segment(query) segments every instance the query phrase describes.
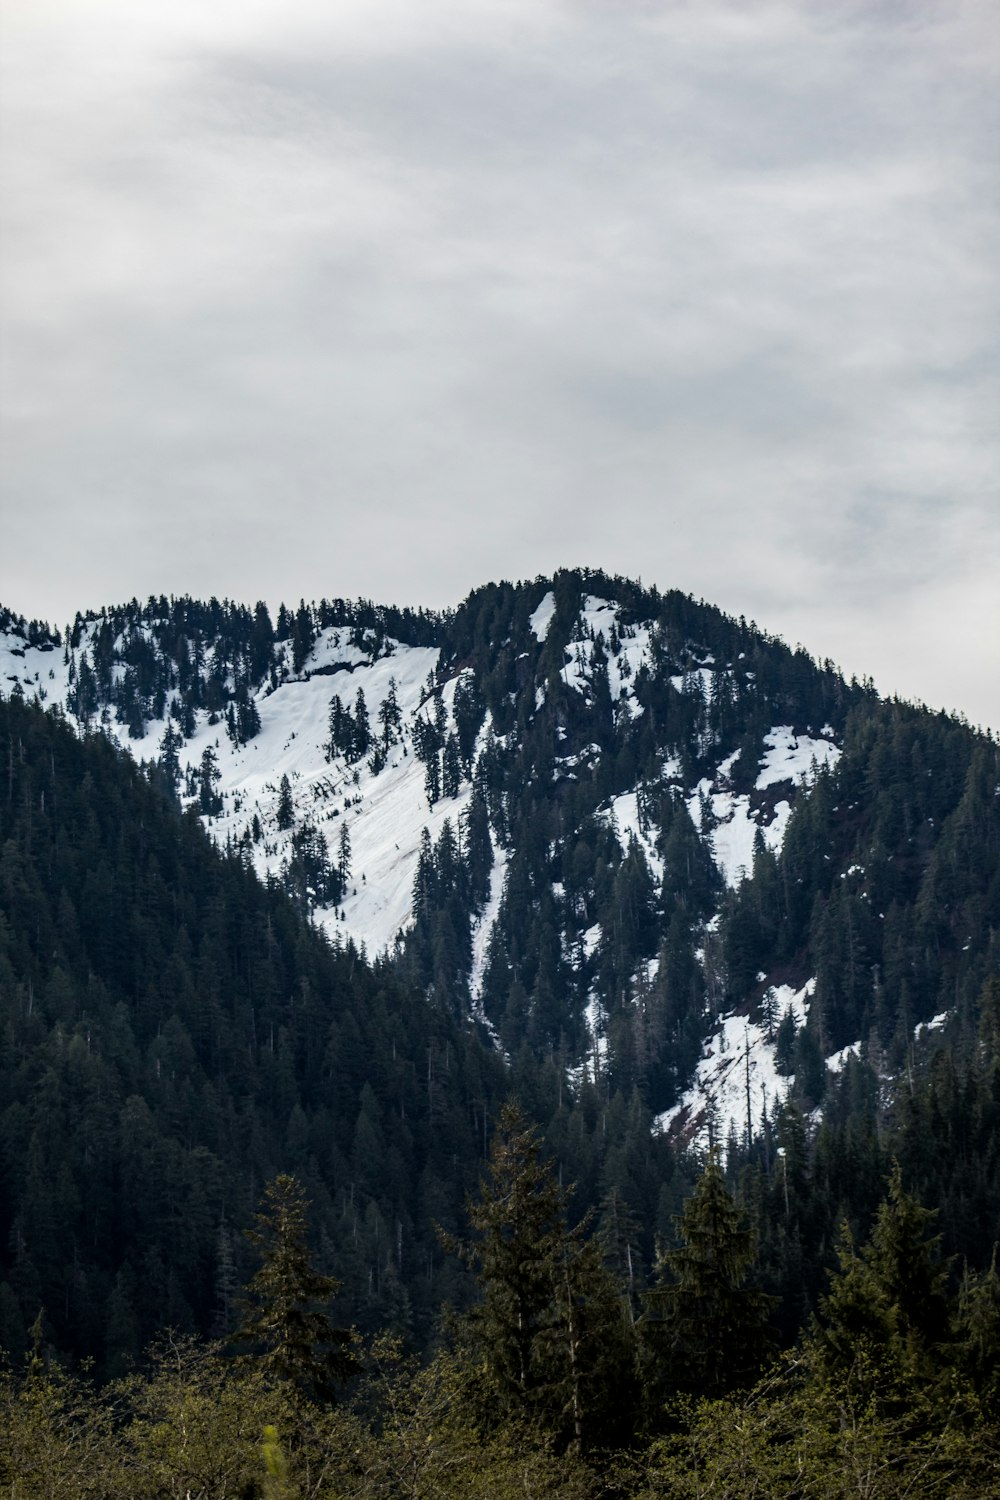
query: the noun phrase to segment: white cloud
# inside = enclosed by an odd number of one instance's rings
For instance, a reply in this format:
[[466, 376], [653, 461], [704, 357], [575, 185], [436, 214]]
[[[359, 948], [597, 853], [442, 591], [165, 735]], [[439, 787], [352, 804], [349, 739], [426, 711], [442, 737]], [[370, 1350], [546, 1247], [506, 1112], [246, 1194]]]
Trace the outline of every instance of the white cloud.
[[628, 3], [373, 0], [195, 5], [24, 1], [7, 7], [2, 87], [3, 534], [0, 596], [27, 613], [64, 616], [78, 606], [159, 588], [258, 596], [361, 592], [428, 603], [451, 601], [479, 582], [585, 560], [705, 595], [897, 689], [996, 723], [1000, 613], [990, 571], [1000, 549], [995, 420], [998, 223], [994, 153], [998, 51], [992, 6]]

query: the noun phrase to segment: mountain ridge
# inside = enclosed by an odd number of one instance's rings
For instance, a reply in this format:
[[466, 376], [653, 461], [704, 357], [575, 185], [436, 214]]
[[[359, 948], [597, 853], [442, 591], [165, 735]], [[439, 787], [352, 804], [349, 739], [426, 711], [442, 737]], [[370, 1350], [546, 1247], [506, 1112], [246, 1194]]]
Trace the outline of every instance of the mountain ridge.
[[[696, 1118], [752, 1132], [754, 1111], [733, 1096], [726, 1017], [744, 1015], [745, 1055], [766, 1116], [790, 1087], [775, 1061], [775, 1031], [789, 1005], [801, 1030], [819, 978], [811, 954], [740, 957], [741, 885], [783, 853], [794, 806], [838, 764], [852, 711], [920, 717], [923, 710], [879, 701], [870, 682], [845, 682], [835, 669], [700, 601], [589, 570], [564, 570], [550, 579], [483, 585], [452, 611], [435, 612], [336, 600], [280, 611], [274, 627], [265, 606], [160, 599], [76, 617], [59, 656], [55, 636], [6, 616], [0, 643], [0, 679], [63, 707], [84, 731], [96, 723], [135, 753], [154, 748], [184, 803], [197, 807], [216, 842], [235, 848], [265, 878], [279, 879], [334, 939], [407, 963], [418, 984], [483, 1022], [509, 1056], [524, 1041], [598, 1077], [638, 1042], [619, 1037], [644, 1008], [675, 1014], [672, 1035], [641, 1044], [660, 1056], [640, 1077], [660, 1123]], [[849, 1037], [837, 1001], [820, 1042], [834, 1071], [862, 1044], [863, 1006]], [[668, 865], [683, 857], [690, 890], [666, 892]], [[624, 891], [629, 921], [607, 919], [610, 883]], [[536, 831], [554, 817], [559, 826], [543, 851]], [[949, 717], [955, 733], [992, 744]], [[861, 861], [837, 872], [856, 885]], [[924, 1004], [911, 1024], [934, 1019]]]
[[[697, 1170], [698, 1150], [715, 1141], [755, 1223], [787, 1338], [820, 1293], [841, 1217], [865, 1233], [892, 1154], [941, 1217], [947, 1252], [988, 1263], [987, 1227], [1000, 1196], [989, 1057], [1000, 961], [1000, 768], [996, 743], [953, 718], [890, 701], [699, 603], [569, 572], [525, 586], [487, 585], [446, 621], [400, 616], [401, 641], [374, 606], [304, 605], [273, 624], [264, 608], [161, 600], [79, 620], [64, 639], [4, 615], [0, 643], [0, 973], [2, 1065], [11, 1103], [0, 1115], [8, 1288], [0, 1281], [0, 1319], [22, 1344], [39, 1287], [78, 1352], [100, 1343], [65, 1268], [80, 1265], [108, 1324], [107, 1368], [161, 1316], [139, 1286], [147, 1272], [186, 1327], [209, 1327], [234, 1254], [232, 1215], [242, 1222], [265, 1170], [301, 1171], [345, 1285], [348, 1318], [429, 1339], [438, 1302], [470, 1291], [434, 1250], [433, 1220], [457, 1229], [461, 1191], [482, 1163], [500, 1091], [513, 1090], [539, 1125], [581, 1212], [635, 1216], [629, 1255], [649, 1266]], [[239, 887], [245, 911], [281, 913], [285, 965], [247, 994], [246, 961], [217, 916]], [[174, 1186], [138, 1194], [150, 1213], [117, 1251], [101, 1231], [131, 1174], [136, 1130], [148, 1176]], [[189, 906], [173, 845], [199, 867], [216, 843], [184, 931], [170, 925]], [[79, 874], [72, 862], [97, 828], [103, 841]], [[180, 1240], [171, 1214], [188, 1197], [194, 1219]], [[95, 1221], [85, 1181], [95, 1162], [102, 1178]], [[789, 1221], [784, 1161], [799, 1205]], [[271, 972], [255, 935], [253, 972]]]

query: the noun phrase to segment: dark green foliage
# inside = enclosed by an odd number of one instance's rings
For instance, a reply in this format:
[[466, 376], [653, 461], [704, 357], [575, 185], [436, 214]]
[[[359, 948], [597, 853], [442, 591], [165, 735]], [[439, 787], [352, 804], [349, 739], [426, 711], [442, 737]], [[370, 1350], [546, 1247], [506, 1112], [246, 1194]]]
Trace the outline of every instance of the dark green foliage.
[[277, 827], [281, 831], [286, 831], [293, 826], [294, 818], [294, 805], [290, 781], [287, 774], [283, 774], [279, 786], [279, 799], [276, 814]]
[[903, 1190], [899, 1164], [893, 1168], [888, 1195], [879, 1208], [870, 1242], [858, 1256], [849, 1231], [845, 1229], [838, 1252], [840, 1266], [821, 1304], [814, 1344], [827, 1368], [842, 1378], [858, 1382], [863, 1386], [884, 1377], [887, 1369], [909, 1378], [928, 1377], [940, 1359], [941, 1352], [953, 1335], [947, 1288], [947, 1267], [938, 1260], [938, 1242], [926, 1233], [933, 1214]]
[[268, 1377], [292, 1387], [299, 1395], [327, 1402], [335, 1400], [338, 1389], [357, 1369], [351, 1332], [334, 1326], [326, 1309], [340, 1288], [340, 1282], [315, 1270], [308, 1243], [307, 1206], [300, 1183], [283, 1173], [267, 1185], [255, 1229], [246, 1232], [262, 1261], [249, 1282], [242, 1323], [236, 1341], [249, 1345], [255, 1360]]
[[[55, 728], [2, 742], [13, 793], [0, 817], [0, 1069], [0, 1335], [19, 1347], [42, 1302], [57, 1342], [72, 1354], [94, 1351], [105, 1374], [124, 1369], [163, 1316], [180, 1328], [212, 1328], [247, 1263], [240, 1234], [263, 1179], [294, 1170], [312, 1197], [323, 1256], [342, 1275], [341, 1321], [391, 1326], [425, 1344], [440, 1298], [467, 1299], [469, 1285], [433, 1247], [432, 1217], [455, 1230], [462, 1187], [475, 1179], [497, 1090], [515, 1087], [573, 1192], [572, 1218], [608, 1200], [631, 1230], [614, 1240], [614, 1267], [648, 1266], [693, 1180], [693, 1160], [650, 1128], [686, 1087], [714, 1017], [732, 1006], [773, 1028], [793, 1103], [753, 1102], [750, 1142], [733, 1143], [726, 1177], [759, 1248], [761, 1286], [777, 1298], [773, 1331], [788, 1345], [819, 1307], [844, 1218], [861, 1244], [873, 1228], [894, 1154], [913, 1193], [935, 1210], [953, 1294], [966, 1261], [968, 1296], [989, 1327], [989, 1263], [1000, 1214], [1000, 807], [996, 745], [957, 721], [891, 702], [703, 604], [583, 570], [476, 591], [453, 615], [437, 616], [338, 600], [269, 615], [224, 602], [154, 599], [77, 622], [67, 641], [73, 710], [90, 729], [115, 717], [135, 739], [172, 703], [148, 786], [90, 743], [70, 783]], [[314, 906], [342, 900], [350, 868], [349, 838], [335, 850], [285, 794], [282, 893], [241, 884], [250, 846], [213, 856], [188, 819], [160, 819], [180, 789], [211, 819], [222, 812], [212, 752], [179, 788], [180, 740], [209, 716], [239, 745], [257, 733], [259, 703], [290, 670], [306, 670], [315, 633], [333, 626], [371, 657], [393, 650], [389, 638], [441, 648], [413, 734], [434, 804], [472, 782], [471, 805], [420, 853], [413, 929], [400, 939], [398, 962], [369, 968], [350, 947], [332, 953], [303, 920]], [[691, 788], [727, 759], [731, 790], [752, 797], [765, 734], [777, 723], [815, 734], [828, 724], [844, 754], [794, 801], [783, 848], [774, 855], [759, 836], [749, 880], [727, 894], [691, 811]], [[403, 728], [391, 693], [372, 724], [362, 697], [331, 704], [329, 754], [377, 768]], [[510, 1064], [467, 1021], [475, 923], [489, 896], [497, 857], [507, 874], [479, 997]], [[817, 979], [807, 1024], [768, 1014], [770, 987]], [[617, 624], [595, 640], [580, 612], [589, 593], [619, 601]], [[625, 793], [638, 836], [621, 841], [611, 820]], [[550, 589], [555, 609], [543, 642], [528, 621]], [[649, 628], [648, 666], [628, 667], [628, 641]], [[627, 673], [641, 713], [625, 714], [611, 687]], [[973, 1337], [954, 1334], [982, 1388], [986, 1380]], [[834, 1075], [824, 1059], [849, 1042], [859, 1051]], [[273, 834], [264, 817], [252, 825], [259, 856]], [[945, 1012], [945, 1030], [916, 1029]], [[236, 1264], [219, 1252], [226, 1231]]]
[[768, 1320], [769, 1300], [754, 1283], [755, 1255], [753, 1237], [728, 1189], [715, 1151], [710, 1152], [703, 1172], [677, 1222], [678, 1246], [660, 1256], [656, 1285], [646, 1296], [646, 1311], [641, 1328], [651, 1367], [651, 1386], [660, 1392], [683, 1391], [699, 1396], [717, 1397], [751, 1383], [769, 1354]]
[[508, 1103], [501, 1114], [490, 1157], [488, 1179], [480, 1185], [480, 1199], [469, 1207], [469, 1218], [478, 1238], [462, 1252], [476, 1270], [483, 1302], [469, 1314], [469, 1327], [485, 1358], [503, 1410], [529, 1418], [552, 1431], [561, 1444], [589, 1450], [628, 1437], [636, 1394], [633, 1326], [625, 1289], [605, 1266], [599, 1239], [585, 1239], [584, 1227], [567, 1228], [567, 1193], [558, 1185], [550, 1165], [542, 1161], [540, 1141], [516, 1106]]
[[[264, 888], [240, 860], [213, 848], [194, 815], [184, 814], [101, 736], [80, 740], [54, 716], [9, 699], [0, 703], [0, 738], [5, 762], [0, 811], [0, 1313], [3, 1340], [16, 1352], [42, 1305], [54, 1343], [71, 1356], [96, 1356], [105, 1375], [121, 1372], [163, 1323], [190, 1332], [215, 1328], [220, 1305], [250, 1270], [242, 1235], [263, 1182], [291, 1169], [313, 1200], [317, 1237], [343, 1282], [337, 1316], [364, 1329], [391, 1323], [425, 1342], [442, 1297], [465, 1301], [470, 1294], [436, 1244], [431, 1220], [455, 1228], [483, 1151], [483, 1116], [503, 1087], [501, 1063], [383, 964], [371, 969], [352, 948], [332, 949], [277, 888]], [[366, 1087], [377, 1121], [378, 1149], [366, 1148], [361, 1103]], [[218, 1252], [223, 1225], [229, 1229], [232, 1266]]]

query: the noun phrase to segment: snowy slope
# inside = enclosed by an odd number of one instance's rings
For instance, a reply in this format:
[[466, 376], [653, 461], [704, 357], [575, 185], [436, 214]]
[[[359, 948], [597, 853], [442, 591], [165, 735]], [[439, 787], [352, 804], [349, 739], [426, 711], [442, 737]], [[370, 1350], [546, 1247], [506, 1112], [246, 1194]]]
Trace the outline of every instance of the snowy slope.
[[[418, 720], [437, 718], [446, 735], [455, 729], [454, 696], [468, 664], [443, 665], [439, 645], [415, 645], [349, 625], [320, 629], [298, 672], [292, 670], [291, 641], [277, 646], [277, 662], [253, 696], [261, 728], [246, 744], [234, 743], [223, 718], [199, 706], [179, 749], [182, 797], [193, 802], [205, 753], [214, 757], [221, 811], [205, 819], [209, 834], [224, 846], [238, 847], [262, 876], [279, 876], [291, 857], [294, 836], [308, 825], [322, 835], [332, 861], [346, 838], [351, 857], [346, 889], [337, 907], [316, 906], [313, 917], [334, 936], [354, 941], [372, 956], [391, 950], [413, 922], [413, 889], [425, 830], [435, 844], [447, 819], [458, 829], [473, 795], [470, 780], [462, 780], [457, 795], [428, 802], [425, 766], [414, 750]], [[819, 765], [833, 766], [840, 752], [829, 726], [808, 735], [776, 722], [764, 738], [756, 773], [733, 778], [739, 752], [724, 753], [704, 729], [705, 708], [730, 693], [736, 664], [718, 661], [704, 647], [681, 645], [663, 676], [696, 708], [699, 774], [686, 780], [682, 766], [692, 763], [682, 746], [659, 742], [659, 786], [682, 796], [730, 887], [750, 873], [758, 833], [772, 850], [780, 849], [797, 787], [808, 785]], [[666, 658], [658, 628], [601, 594], [585, 592], [562, 654], [561, 679], [586, 705], [594, 701], [599, 672], [606, 669], [616, 735], [645, 728], [636, 684]], [[747, 1057], [752, 1087], [771, 1108], [786, 1086], [774, 1071], [772, 1045], [759, 1028], [737, 1014], [723, 1019], [682, 1102], [660, 1123], [664, 1129], [701, 1118], [707, 1108], [745, 1129]], [[66, 705], [79, 664], [94, 652], [104, 618], [82, 622], [74, 650], [29, 643], [13, 628], [0, 632], [0, 692], [19, 691], [44, 703]], [[383, 761], [330, 755], [330, 699], [351, 707], [361, 689], [372, 729], [391, 691], [402, 718]], [[613, 829], [624, 854], [635, 840], [657, 886], [665, 876], [656, 827], [647, 821], [650, 787], [633, 786], [608, 797], [595, 814]], [[473, 917], [469, 1003], [483, 1020], [483, 984], [490, 939], [499, 916], [511, 854], [494, 843], [494, 861], [485, 905]], [[176, 725], [181, 696], [176, 688], [138, 740], [106, 709], [97, 726], [139, 759], [158, 757], [167, 727]], [[554, 782], [592, 779], [608, 751], [579, 733], [554, 760]], [[604, 1006], [593, 990], [584, 1012], [588, 1052], [577, 1063], [600, 1073], [606, 1049]], [[530, 615], [518, 662], [549, 637], [556, 616], [555, 593], [547, 589]], [[564, 951], [571, 963], [591, 965], [603, 934], [597, 924], [582, 934], [568, 927]], [[547, 683], [539, 677], [524, 688], [529, 718], [543, 710]], [[280, 829], [278, 813], [283, 778], [288, 778], [293, 825]], [[114, 681], [123, 681], [127, 642], [121, 637], [112, 645]], [[213, 668], [217, 642], [204, 638], [203, 677]], [[807, 992], [779, 992], [780, 1004], [806, 1005]], [[472, 774], [491, 727], [487, 714], [472, 759]], [[647, 986], [655, 979], [656, 960], [644, 960], [641, 979]], [[506, 736], [498, 736], [494, 753], [508, 754]], [[559, 723], [554, 734], [560, 749], [567, 732]], [[146, 624], [131, 629], [156, 643]], [[563, 892], [553, 885], [557, 908]]]
[[[656, 1118], [656, 1128], [665, 1132], [678, 1132], [688, 1136], [710, 1132], [715, 1140], [724, 1143], [733, 1132], [739, 1139], [746, 1137], [748, 1112], [752, 1131], [756, 1134], [764, 1110], [772, 1118], [776, 1107], [787, 1097], [792, 1080], [781, 1075], [776, 1068], [773, 1031], [739, 1013], [722, 1018], [716, 1031], [705, 1042], [693, 1082], [675, 1107]], [[773, 986], [769, 994], [778, 1019], [790, 1009], [798, 1027], [805, 1022], [815, 982], [811, 980], [797, 992], [787, 985]]]
[[[411, 895], [423, 829], [436, 839], [446, 819], [458, 820], [468, 803], [470, 787], [429, 807], [424, 787], [424, 769], [413, 753], [413, 723], [427, 699], [427, 683], [439, 667], [439, 649], [385, 641], [377, 657], [363, 649], [345, 628], [330, 628], [319, 634], [301, 672], [254, 694], [262, 728], [246, 746], [232, 743], [222, 721], [198, 712], [195, 729], [179, 750], [182, 768], [195, 773], [209, 747], [217, 759], [223, 811], [207, 824], [220, 843], [244, 840], [256, 816], [263, 836], [250, 847], [253, 863], [262, 875], [277, 873], [290, 854], [291, 830], [280, 832], [276, 818], [281, 777], [289, 777], [297, 827], [307, 820], [321, 831], [333, 856], [346, 824], [351, 851], [351, 877], [340, 911], [320, 910], [317, 918], [330, 930], [354, 939], [372, 954], [390, 949], [411, 920]], [[818, 764], [833, 764], [839, 752], [831, 738], [796, 736], [788, 725], [777, 725], [766, 738], [754, 798], [733, 792], [728, 782], [734, 755], [685, 792], [694, 822], [710, 838], [714, 856], [729, 885], [749, 874], [758, 828], [770, 848], [779, 849], [791, 807], [787, 789], [807, 782]], [[615, 601], [587, 594], [567, 648], [561, 675], [568, 686], [586, 696], [593, 678], [595, 641], [603, 642], [612, 699], [627, 718], [642, 714], [632, 690], [638, 670], [650, 663], [650, 626], [624, 623]], [[401, 735], [380, 771], [327, 756], [329, 702], [335, 693], [348, 705], [362, 688], [373, 725], [393, 681], [403, 720]], [[0, 691], [14, 686], [45, 703], [65, 704], [71, 669], [64, 649], [30, 645], [15, 634], [0, 632]], [[652, 831], [640, 828], [637, 793], [620, 794], [607, 809], [625, 850], [635, 835], [656, 879], [663, 874]], [[171, 713], [169, 697], [164, 718], [147, 723], [144, 739], [130, 739], [126, 726], [105, 712], [102, 729], [139, 758], [156, 756]], [[490, 901], [476, 924], [473, 985], [475, 995], [502, 891], [503, 864], [495, 870]], [[671, 679], [677, 689], [712, 696], [719, 666], [707, 655], [697, 667]], [[554, 594], [548, 590], [532, 614], [528, 625], [537, 640], [545, 639], [555, 614]], [[598, 752], [596, 745], [559, 761], [560, 774], [572, 776], [576, 765], [591, 766]], [[100, 621], [84, 623], [76, 659], [90, 650]], [[679, 763], [668, 756], [663, 780], [679, 782]], [[456, 684], [454, 679], [442, 691], [450, 711]], [[537, 689], [536, 711], [545, 694]]]
[[[246, 746], [232, 743], [221, 720], [212, 724], [204, 712], [199, 713], [194, 734], [180, 747], [181, 766], [196, 771], [207, 748], [215, 751], [224, 811], [207, 824], [218, 843], [238, 842], [258, 817], [264, 838], [252, 846], [252, 861], [260, 874], [276, 873], [291, 851], [291, 832], [277, 829], [277, 808], [282, 775], [290, 779], [297, 826], [307, 818], [324, 834], [331, 855], [335, 854], [342, 824], [347, 825], [351, 848], [351, 878], [341, 912], [320, 909], [316, 917], [328, 930], [353, 939], [373, 954], [389, 949], [411, 920], [412, 889], [423, 828], [436, 838], [447, 818], [456, 823], [469, 799], [467, 783], [457, 798], [443, 798], [430, 809], [424, 789], [424, 768], [412, 751], [412, 726], [425, 698], [427, 678], [438, 668], [439, 650], [386, 642], [388, 653], [374, 659], [349, 641], [348, 632], [330, 628], [319, 637], [300, 675], [254, 695], [262, 729]], [[350, 704], [362, 688], [373, 724], [392, 680], [403, 719], [401, 742], [393, 747], [385, 767], [375, 776], [364, 761], [349, 767], [343, 757], [327, 760], [329, 703], [334, 693]], [[69, 669], [62, 649], [39, 650], [7, 634], [0, 637], [0, 686], [8, 694], [17, 681], [28, 698], [38, 696], [44, 704], [66, 703]], [[143, 740], [130, 739], [126, 726], [109, 716], [102, 725], [107, 733], [138, 758], [155, 756], [169, 721], [169, 701], [165, 718], [149, 722]], [[95, 625], [85, 626], [77, 657], [86, 650]], [[456, 683], [445, 684], [444, 701], [450, 709]]]
[[[775, 853], [781, 848], [792, 805], [786, 795], [760, 801], [745, 794], [735, 795], [728, 785], [735, 755], [720, 763], [714, 778], [703, 778], [687, 801], [692, 818], [701, 832], [710, 834], [716, 861], [728, 885], [733, 886], [752, 873], [754, 840], [759, 829], [767, 846]], [[819, 765], [834, 766], [841, 752], [831, 738], [796, 737], [789, 725], [775, 726], [765, 737], [765, 752], [755, 784], [757, 793], [780, 787], [809, 785]], [[707, 806], [711, 822], [706, 826], [702, 810]]]

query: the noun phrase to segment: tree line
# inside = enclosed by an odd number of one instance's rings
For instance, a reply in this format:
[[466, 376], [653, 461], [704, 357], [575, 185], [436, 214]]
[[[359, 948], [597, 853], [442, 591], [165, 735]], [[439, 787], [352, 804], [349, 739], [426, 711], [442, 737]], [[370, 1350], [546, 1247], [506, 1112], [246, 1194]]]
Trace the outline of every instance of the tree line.
[[500, 1114], [486, 1170], [460, 1236], [444, 1235], [449, 1249], [473, 1267], [481, 1298], [466, 1314], [445, 1316], [435, 1354], [419, 1367], [392, 1336], [362, 1340], [328, 1313], [336, 1283], [313, 1264], [303, 1188], [285, 1173], [269, 1184], [251, 1236], [260, 1260], [243, 1299], [239, 1327], [225, 1346], [163, 1332], [140, 1367], [100, 1390], [48, 1357], [39, 1325], [25, 1367], [0, 1378], [0, 1411], [6, 1443], [0, 1478], [12, 1499], [136, 1495], [204, 1500], [393, 1496], [682, 1497], [985, 1496], [996, 1493], [1000, 1461], [1000, 1283], [995, 1261], [984, 1274], [966, 1274], [953, 1294], [932, 1220], [893, 1170], [868, 1241], [859, 1249], [845, 1228], [828, 1290], [795, 1348], [781, 1353], [769, 1341], [767, 1297], [760, 1289], [753, 1238], [712, 1151], [679, 1218], [676, 1247], [658, 1260], [655, 1283], [636, 1306], [607, 1239], [568, 1219], [568, 1194], [517, 1104], [509, 1101]]

